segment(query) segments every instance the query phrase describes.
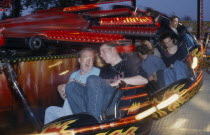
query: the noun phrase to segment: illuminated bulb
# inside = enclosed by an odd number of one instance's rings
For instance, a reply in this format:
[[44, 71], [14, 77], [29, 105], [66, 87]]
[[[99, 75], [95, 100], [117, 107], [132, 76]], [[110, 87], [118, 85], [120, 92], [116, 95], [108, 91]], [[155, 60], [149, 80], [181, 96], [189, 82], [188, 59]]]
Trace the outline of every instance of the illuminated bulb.
[[151, 108], [143, 112], [142, 112], [135, 116], [136, 121], [137, 120], [140, 120], [150, 115], [158, 110], [162, 109], [166, 107], [171, 104], [177, 100], [178, 100], [179, 96], [178, 94], [175, 94], [173, 95], [164, 101], [158, 104], [158, 105]]
[[164, 101], [160, 103], [157, 105], [157, 109], [162, 109], [176, 101], [179, 97], [179, 95], [177, 94], [175, 94], [173, 95]]
[[154, 107], [153, 107], [149, 109], [137, 115], [136, 115], [135, 119], [140, 120], [152, 114], [158, 110]]
[[67, 70], [58, 74], [61, 75], [59, 76], [67, 74], [69, 71], [70, 70]]
[[191, 67], [193, 69], [195, 69], [197, 67], [198, 63], [198, 58], [197, 57], [193, 57], [193, 61]]

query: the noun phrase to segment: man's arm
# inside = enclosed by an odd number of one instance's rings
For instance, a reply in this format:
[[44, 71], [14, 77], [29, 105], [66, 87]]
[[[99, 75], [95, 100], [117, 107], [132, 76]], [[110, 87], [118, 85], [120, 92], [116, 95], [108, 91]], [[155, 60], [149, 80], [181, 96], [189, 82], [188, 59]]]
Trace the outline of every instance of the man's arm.
[[148, 83], [148, 80], [145, 78], [139, 75], [131, 77], [130, 77], [118, 80], [110, 84], [110, 85], [114, 87], [119, 85], [120, 82], [123, 81], [127, 84], [132, 85], [143, 85]]

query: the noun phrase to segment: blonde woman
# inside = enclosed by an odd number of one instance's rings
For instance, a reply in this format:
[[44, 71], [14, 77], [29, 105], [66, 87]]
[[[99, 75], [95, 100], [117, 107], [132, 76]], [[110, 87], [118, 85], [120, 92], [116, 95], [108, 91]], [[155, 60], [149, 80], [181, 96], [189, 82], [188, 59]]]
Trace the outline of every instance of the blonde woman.
[[142, 45], [145, 45], [149, 48], [147, 49], [151, 49], [150, 50], [149, 54], [152, 54], [156, 56], [161, 57], [161, 55], [157, 48], [154, 47], [150, 41], [146, 40], [145, 39], [142, 43]]

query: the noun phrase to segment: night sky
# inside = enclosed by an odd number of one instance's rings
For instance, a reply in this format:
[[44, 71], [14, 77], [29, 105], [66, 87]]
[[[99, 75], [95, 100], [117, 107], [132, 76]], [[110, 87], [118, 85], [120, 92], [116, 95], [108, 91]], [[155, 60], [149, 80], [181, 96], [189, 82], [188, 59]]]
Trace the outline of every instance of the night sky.
[[[137, 0], [137, 5], [139, 8], [150, 7], [154, 9], [167, 14], [170, 15], [174, 14], [182, 18], [185, 16], [189, 16], [194, 20], [198, 19], [197, 18], [197, 0]], [[204, 21], [210, 21], [210, 0], [203, 0], [204, 2]]]
[[[176, 15], [181, 18], [182, 18], [185, 16], [190, 16], [193, 20], [197, 20], [197, 0], [136, 0], [137, 2], [137, 7], [144, 9], [144, 8], [149, 7], [150, 7], [156, 10], [167, 14], [168, 15]], [[204, 2], [204, 21], [210, 21], [210, 0], [203, 0]], [[23, 10], [23, 15], [29, 14], [29, 10], [25, 10], [24, 12]], [[105, 7], [106, 7], [106, 5], [102, 5]]]

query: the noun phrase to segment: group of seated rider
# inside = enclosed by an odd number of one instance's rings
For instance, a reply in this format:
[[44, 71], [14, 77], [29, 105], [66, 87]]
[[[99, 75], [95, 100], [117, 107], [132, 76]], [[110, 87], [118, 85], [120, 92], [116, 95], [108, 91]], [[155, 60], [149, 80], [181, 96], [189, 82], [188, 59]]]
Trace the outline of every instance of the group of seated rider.
[[157, 21], [160, 25], [160, 28], [158, 30], [156, 34], [159, 35], [163, 34], [162, 33], [167, 31], [167, 32], [171, 33], [172, 37], [176, 39], [177, 40], [184, 40], [186, 43], [188, 49], [189, 49], [194, 46], [198, 44], [196, 40], [194, 38], [188, 31], [186, 27], [179, 22], [179, 20], [178, 16], [173, 16], [170, 18], [166, 17], [168, 16], [164, 14], [151, 8], [147, 8], [145, 13], [145, 16], [149, 16], [153, 18], [156, 23]]
[[[129, 69], [124, 59], [123, 60], [115, 47], [117, 45], [113, 42], [102, 43], [102, 45], [100, 48], [100, 55], [107, 65], [101, 68], [100, 70], [94, 67], [93, 68], [93, 63], [94, 55], [93, 51], [87, 50], [81, 50], [79, 61], [80, 65], [80, 70], [75, 73], [75, 71], [71, 76], [69, 82], [65, 86], [65, 91], [66, 97], [63, 108], [59, 108], [59, 111], [57, 111], [58, 107], [52, 106], [47, 108], [45, 114], [45, 124], [46, 124], [60, 117], [67, 115], [65, 109], [65, 102], [68, 101], [73, 114], [85, 112], [89, 113], [93, 116], [99, 121], [101, 120], [100, 116], [107, 104], [116, 88], [122, 83], [133, 85], [141, 85], [149, 83], [146, 78], [146, 74], [144, 71], [140, 71], [136, 72]], [[122, 91], [118, 91], [115, 96], [114, 101], [120, 96]], [[71, 114], [70, 110], [68, 114], [69, 115]], [[113, 108], [114, 110], [114, 105], [111, 105]], [[81, 82], [84, 78], [83, 83]]]
[[171, 37], [179, 41], [185, 41], [186, 45], [189, 51], [193, 46], [194, 46], [198, 44], [196, 40], [194, 38], [188, 31], [186, 27], [179, 22], [179, 20], [178, 16], [172, 16], [171, 19], [170, 17], [168, 22], [166, 18], [162, 19], [163, 20], [161, 26], [158, 30], [156, 34], [159, 35], [160, 35], [165, 32], [168, 32], [173, 36]]
[[176, 42], [173, 38], [170, 33], [163, 33], [160, 37], [161, 44], [162, 48], [159, 50], [153, 47], [148, 47], [153, 45], [147, 40], [142, 43], [145, 43], [137, 47], [137, 50], [142, 60], [141, 65], [143, 69], [147, 74], [147, 79], [151, 82], [155, 82], [157, 88], [155, 89], [159, 89], [167, 86], [178, 80], [191, 77], [190, 76], [189, 69], [188, 65], [184, 62], [185, 58], [187, 58], [188, 54], [187, 48], [186, 48], [185, 44], [180, 45], [181, 42]]
[[[140, 65], [129, 65], [124, 58], [123, 60], [115, 47], [117, 45], [113, 42], [106, 42], [101, 45], [100, 50], [100, 57], [105, 61], [106, 65], [100, 69], [93, 66], [95, 55], [95, 51], [89, 48], [81, 50], [78, 60], [81, 69], [71, 74], [69, 81], [67, 84], [60, 85], [58, 88], [61, 96], [64, 100], [64, 106], [60, 107], [52, 106], [47, 108], [45, 112], [45, 124], [46, 124], [60, 117], [68, 115], [86, 112], [94, 117], [99, 121], [101, 121], [101, 115], [103, 112], [114, 92], [121, 84], [134, 85], [141, 85], [148, 84], [148, 82], [153, 81], [159, 82], [158, 83], [159, 88], [165, 87], [178, 80], [189, 77], [189, 71], [188, 65], [182, 61], [187, 57], [188, 53], [188, 46], [183, 42], [181, 42], [175, 38], [172, 33], [167, 31], [161, 33], [160, 40], [160, 45], [156, 48], [148, 41], [144, 41], [137, 49], [139, 55], [141, 59]], [[118, 90], [110, 107], [114, 109], [114, 104], [119, 97], [123, 91]], [[139, 66], [138, 71], [129, 70], [131, 66]]]

